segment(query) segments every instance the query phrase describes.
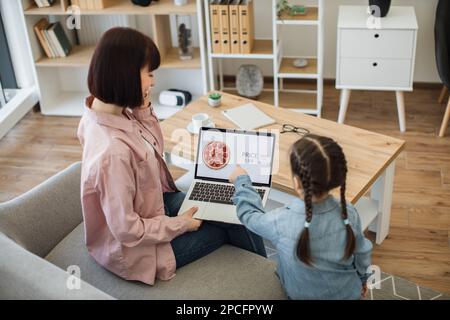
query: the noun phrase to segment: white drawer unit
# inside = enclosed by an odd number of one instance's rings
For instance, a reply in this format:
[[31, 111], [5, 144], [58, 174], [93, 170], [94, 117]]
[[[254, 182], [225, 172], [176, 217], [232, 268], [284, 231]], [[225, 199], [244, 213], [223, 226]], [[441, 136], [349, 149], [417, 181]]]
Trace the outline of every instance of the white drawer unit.
[[374, 87], [389, 90], [392, 88], [408, 88], [411, 84], [411, 59], [392, 59], [370, 58], [342, 58], [340, 61], [340, 73], [339, 77], [341, 82], [356, 89], [361, 88]]
[[413, 91], [413, 81], [417, 35], [418, 26], [415, 12], [413, 7], [392, 7], [386, 17], [375, 19], [368, 15], [368, 6], [340, 6], [338, 24], [338, 30], [336, 84], [336, 88], [342, 90], [338, 123], [343, 123], [345, 118], [351, 93], [351, 90], [383, 90], [396, 92], [400, 131], [405, 132], [405, 120], [403, 91]]
[[344, 29], [340, 31], [340, 57], [345, 58], [349, 57], [364, 58], [362, 57], [370, 58], [374, 57], [379, 58], [402, 59], [412, 59], [414, 48], [414, 42], [415, 32], [411, 30], [366, 30]]

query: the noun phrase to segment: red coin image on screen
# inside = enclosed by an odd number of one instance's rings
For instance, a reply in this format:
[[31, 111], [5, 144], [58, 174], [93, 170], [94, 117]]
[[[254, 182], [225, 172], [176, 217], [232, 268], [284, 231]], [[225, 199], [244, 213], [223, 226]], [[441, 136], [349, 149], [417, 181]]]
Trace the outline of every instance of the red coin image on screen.
[[206, 165], [210, 168], [215, 170], [219, 170], [225, 167], [228, 163], [230, 156], [230, 152], [229, 148], [225, 143], [218, 141], [211, 141], [204, 147], [203, 152], [203, 160]]

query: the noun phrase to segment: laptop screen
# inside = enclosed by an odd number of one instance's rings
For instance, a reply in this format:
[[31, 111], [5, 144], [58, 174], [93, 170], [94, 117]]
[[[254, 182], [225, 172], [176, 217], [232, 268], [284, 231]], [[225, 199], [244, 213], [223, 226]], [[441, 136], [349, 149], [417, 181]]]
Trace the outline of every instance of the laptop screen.
[[252, 181], [253, 185], [260, 186], [270, 186], [274, 154], [275, 142], [275, 134], [267, 133], [220, 129], [207, 128], [203, 128], [200, 132], [197, 154], [197, 158], [195, 173], [195, 178], [226, 182], [238, 163], [247, 171]]

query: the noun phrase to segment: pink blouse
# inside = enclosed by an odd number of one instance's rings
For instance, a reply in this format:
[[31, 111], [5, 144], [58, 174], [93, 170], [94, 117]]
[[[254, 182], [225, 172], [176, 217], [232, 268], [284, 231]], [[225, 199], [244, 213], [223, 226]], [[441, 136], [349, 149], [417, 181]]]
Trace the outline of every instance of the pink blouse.
[[[169, 280], [175, 276], [176, 263], [170, 241], [187, 231], [189, 220], [179, 216], [170, 218], [164, 214], [163, 192], [171, 192], [178, 191], [163, 159], [163, 138], [159, 123], [151, 108], [127, 111], [121, 116], [104, 113], [98, 113], [86, 107], [78, 129], [78, 136], [83, 148], [81, 183], [81, 197], [84, 220], [86, 243], [89, 252], [96, 261], [110, 271], [127, 280], [136, 280], [153, 285], [156, 279]], [[155, 147], [155, 151], [148, 148], [144, 139]]]

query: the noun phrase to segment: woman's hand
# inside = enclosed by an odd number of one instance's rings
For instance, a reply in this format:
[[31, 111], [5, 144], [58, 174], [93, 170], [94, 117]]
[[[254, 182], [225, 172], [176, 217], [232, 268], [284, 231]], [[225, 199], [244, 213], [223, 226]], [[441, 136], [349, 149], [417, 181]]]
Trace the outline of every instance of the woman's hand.
[[244, 169], [239, 165], [237, 165], [235, 169], [231, 174], [229, 177], [229, 181], [234, 184], [236, 180], [239, 176], [246, 175], [248, 175], [247, 171]]
[[181, 214], [181, 216], [190, 221], [190, 223], [187, 231], [190, 232], [197, 231], [200, 227], [203, 221], [193, 218], [194, 214], [198, 211], [198, 207], [192, 207], [192, 208]]

